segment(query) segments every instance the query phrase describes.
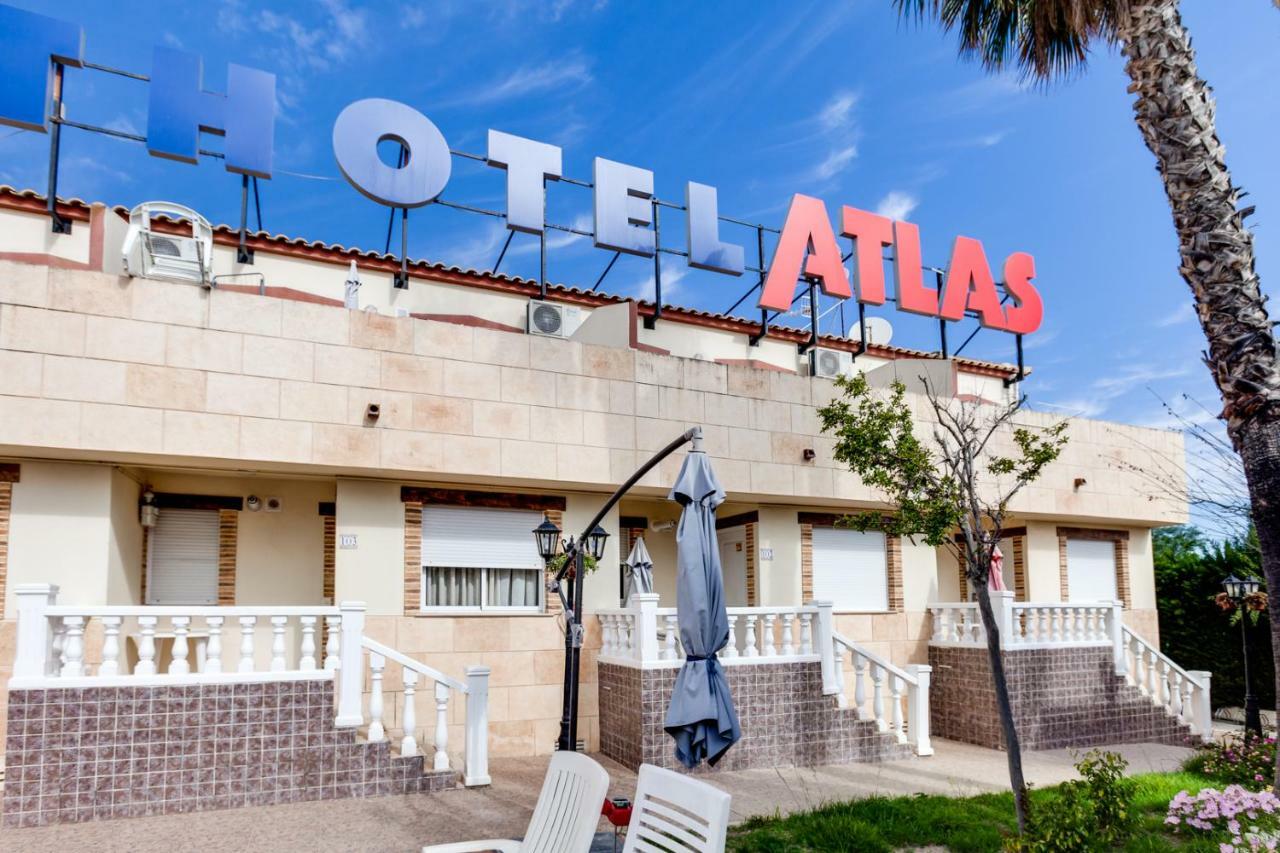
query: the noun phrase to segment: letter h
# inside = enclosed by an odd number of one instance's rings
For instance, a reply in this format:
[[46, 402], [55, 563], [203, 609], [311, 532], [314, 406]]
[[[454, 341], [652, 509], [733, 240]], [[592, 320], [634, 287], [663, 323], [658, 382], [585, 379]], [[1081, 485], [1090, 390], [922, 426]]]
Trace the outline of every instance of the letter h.
[[275, 109], [275, 75], [234, 64], [227, 65], [227, 90], [226, 95], [204, 91], [202, 85], [202, 59], [198, 55], [165, 47], [156, 47], [154, 51], [147, 130], [147, 146], [152, 155], [196, 164], [201, 131], [225, 136], [224, 154], [227, 171], [265, 178], [271, 177]]

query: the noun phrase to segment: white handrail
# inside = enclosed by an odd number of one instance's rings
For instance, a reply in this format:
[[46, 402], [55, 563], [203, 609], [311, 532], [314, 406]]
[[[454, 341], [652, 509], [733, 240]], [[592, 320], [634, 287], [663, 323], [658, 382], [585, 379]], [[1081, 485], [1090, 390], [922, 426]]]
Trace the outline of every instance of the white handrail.
[[461, 681], [448, 676], [429, 666], [397, 651], [364, 635], [361, 639], [361, 645], [372, 652], [394, 661], [403, 667], [425, 676], [439, 683], [465, 694], [469, 692], [468, 685]]
[[858, 653], [871, 662], [880, 665], [893, 674], [903, 679], [909, 683], [916, 683], [916, 677], [912, 674], [894, 664], [886, 659], [848, 639], [838, 632], [832, 631], [832, 638], [837, 644], [842, 645], [850, 651]]
[[319, 616], [340, 615], [339, 607], [326, 605], [253, 606], [177, 605], [50, 605], [43, 611], [49, 616], [63, 617], [70, 616], [82, 616], [88, 618], [113, 617], [163, 616], [195, 617], [281, 616], [291, 617], [315, 615]]
[[[813, 605], [786, 606], [727, 607], [729, 642], [718, 656], [723, 665], [753, 665], [813, 659], [821, 654], [819, 609]], [[678, 629], [676, 608], [659, 608], [657, 594], [636, 594], [627, 608], [603, 608], [593, 612], [600, 619], [602, 639], [601, 658], [607, 661], [649, 668], [675, 667], [683, 663], [684, 655]]]
[[[859, 645], [832, 629], [829, 641], [832, 653], [830, 678], [834, 681], [833, 690], [841, 707], [850, 707], [844, 688], [843, 662], [847, 654], [852, 657], [855, 684], [852, 709], [862, 719], [874, 722], [879, 731], [889, 733], [901, 743], [910, 744], [918, 755], [932, 755], [929, 728], [929, 688], [932, 668], [927, 665], [909, 665], [904, 668], [898, 667], [883, 657]], [[869, 676], [872, 684], [871, 697], [867, 696], [864, 674]], [[886, 717], [886, 686], [888, 693], [888, 713]], [[906, 706], [905, 718], [903, 711], [904, 699]], [[870, 711], [866, 708], [870, 697]]]
[[1204, 671], [1187, 671], [1153, 645], [1127, 626], [1122, 626], [1120, 632], [1121, 646], [1117, 651], [1117, 674], [1126, 676], [1128, 683], [1134, 686], [1153, 703], [1185, 725], [1205, 743], [1213, 739], [1211, 695], [1211, 673]]

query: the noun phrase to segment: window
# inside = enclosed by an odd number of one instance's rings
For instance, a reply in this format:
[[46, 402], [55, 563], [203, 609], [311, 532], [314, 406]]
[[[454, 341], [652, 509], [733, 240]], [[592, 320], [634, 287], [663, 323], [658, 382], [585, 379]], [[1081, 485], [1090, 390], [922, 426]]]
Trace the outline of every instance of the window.
[[219, 538], [219, 511], [211, 510], [162, 508], [157, 522], [148, 535], [148, 554], [147, 605], [216, 605], [218, 600]]
[[1116, 569], [1116, 547], [1113, 541], [1075, 539], [1067, 538], [1067, 553], [1068, 593], [1071, 601], [1080, 602], [1113, 601], [1117, 599]]
[[886, 543], [884, 533], [815, 527], [812, 532], [813, 562], [813, 595], [816, 600], [831, 600], [838, 611], [880, 612], [888, 611], [888, 581]]
[[425, 609], [536, 610], [542, 605], [543, 565], [531, 532], [542, 520], [542, 513], [534, 511], [427, 505], [422, 510], [422, 543], [423, 589], [421, 606]]

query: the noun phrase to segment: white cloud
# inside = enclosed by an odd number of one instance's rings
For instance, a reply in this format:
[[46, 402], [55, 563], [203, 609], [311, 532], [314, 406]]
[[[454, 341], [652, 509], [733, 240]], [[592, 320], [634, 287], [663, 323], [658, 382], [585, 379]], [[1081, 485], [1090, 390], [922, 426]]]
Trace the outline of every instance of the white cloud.
[[[297, 68], [307, 68], [320, 71], [327, 70], [357, 55], [369, 40], [367, 10], [350, 8], [344, 0], [322, 0], [314, 8], [323, 9], [324, 19], [313, 27], [298, 18], [268, 10], [258, 12], [256, 28], [262, 32], [276, 36], [285, 42], [281, 64]], [[221, 8], [218, 20], [221, 27], [231, 33], [238, 33], [249, 29], [240, 1], [232, 0]]]
[[918, 206], [920, 199], [904, 191], [894, 190], [884, 196], [879, 203], [876, 211], [879, 215], [896, 220], [905, 220]]
[[1155, 364], [1129, 364], [1105, 374], [1094, 380], [1085, 392], [1071, 398], [1061, 400], [1055, 403], [1039, 402], [1041, 406], [1061, 410], [1080, 417], [1096, 417], [1105, 413], [1112, 402], [1125, 397], [1136, 388], [1154, 382], [1185, 377], [1195, 370], [1194, 364], [1173, 368], [1163, 368]]
[[549, 90], [575, 90], [592, 83], [593, 77], [588, 63], [579, 57], [575, 59], [550, 61], [542, 64], [522, 66], [503, 78], [454, 98], [436, 102], [437, 107], [493, 103]]
[[1162, 328], [1174, 326], [1193, 319], [1196, 317], [1193, 304], [1190, 302], [1185, 302], [1155, 321], [1155, 326]]
[[836, 94], [823, 109], [819, 115], [819, 120], [825, 128], [832, 130], [848, 127], [852, 123], [854, 110], [859, 100], [859, 95], [853, 92], [845, 91]]
[[812, 177], [818, 180], [829, 180], [842, 172], [857, 155], [857, 145], [848, 145], [830, 151], [826, 158], [813, 169]]
[[171, 32], [166, 31], [163, 35], [162, 40], [168, 46], [175, 48], [182, 49], [184, 45], [181, 39]]

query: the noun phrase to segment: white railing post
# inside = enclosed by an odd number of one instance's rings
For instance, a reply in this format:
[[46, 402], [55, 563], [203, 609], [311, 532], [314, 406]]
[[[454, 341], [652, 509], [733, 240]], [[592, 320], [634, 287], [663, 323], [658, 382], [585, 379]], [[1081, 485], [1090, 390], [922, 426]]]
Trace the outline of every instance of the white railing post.
[[659, 600], [659, 595], [655, 593], [637, 593], [631, 599], [635, 613], [635, 624], [632, 643], [636, 659], [641, 662], [660, 660], [657, 635], [657, 607]]
[[190, 617], [182, 617], [176, 616], [171, 618], [171, 625], [174, 634], [169, 674], [189, 674], [191, 670], [189, 660], [189, 649], [187, 636], [189, 632]]
[[914, 684], [908, 684], [907, 703], [908, 740], [913, 746], [917, 755], [933, 755], [929, 733], [930, 719], [929, 692], [931, 669], [930, 665], [907, 665], [906, 670], [915, 680]]
[[814, 601], [809, 604], [817, 609], [816, 634], [814, 641], [818, 648], [821, 660], [822, 684], [824, 695], [835, 695], [839, 693], [835, 669], [839, 662], [834, 645], [833, 632], [833, 601]]
[[[403, 736], [401, 742], [400, 751], [401, 757], [411, 757], [418, 754], [417, 740], [415, 736], [416, 724], [416, 702], [415, 698], [417, 678], [417, 673], [407, 667], [403, 667], [403, 699], [402, 726]], [[438, 693], [440, 685], [436, 685]]]
[[135, 675], [155, 675], [157, 671], [155, 660], [156, 652], [154, 640], [158, 616], [140, 616], [137, 620], [141, 637], [138, 642], [138, 662], [135, 668]]
[[46, 613], [47, 608], [57, 602], [58, 586], [50, 584], [19, 584], [14, 589], [17, 617], [17, 644], [13, 672], [13, 678], [40, 678], [47, 674], [52, 646], [53, 630]]
[[1006, 590], [989, 592], [991, 605], [993, 610], [994, 622], [1000, 634], [1000, 647], [1004, 649], [1017, 644], [1019, 638], [1014, 633], [1014, 620], [1013, 616], [1014, 592]]
[[369, 704], [370, 723], [367, 736], [368, 743], [376, 743], [386, 740], [383, 718], [384, 707], [383, 684], [383, 676], [385, 665], [385, 658], [381, 655], [371, 651], [369, 655], [370, 678], [371, 690]]
[[433, 770], [448, 770], [449, 762], [447, 750], [448, 738], [448, 703], [450, 696], [450, 689], [448, 685], [436, 682], [435, 687], [436, 715], [435, 740], [435, 749], [433, 761]]
[[490, 672], [490, 667], [473, 665], [466, 667], [467, 695], [466, 706], [464, 781], [465, 786], [489, 785], [491, 781], [488, 772], [488, 684]]
[[1119, 676], [1127, 676], [1129, 671], [1127, 648], [1122, 612], [1122, 602], [1112, 601], [1107, 616], [1110, 621], [1108, 626], [1110, 639], [1112, 644], [1115, 673]]
[[1188, 675], [1198, 682], [1192, 695], [1194, 732], [1206, 743], [1213, 741], [1213, 726], [1210, 690], [1211, 684], [1211, 671], [1188, 671]]
[[102, 617], [104, 639], [103, 640], [102, 662], [99, 668], [99, 675], [106, 676], [112, 676], [120, 674], [119, 658], [120, 654], [120, 645], [119, 640], [122, 617], [116, 616]]
[[211, 616], [206, 618], [206, 623], [209, 636], [205, 655], [203, 672], [215, 674], [222, 672], [222, 629], [224, 622], [224, 616]]
[[335, 721], [336, 727], [357, 727], [363, 724], [362, 696], [364, 673], [364, 651], [361, 643], [363, 632], [366, 606], [363, 602], [343, 601], [339, 606], [341, 617], [341, 637], [339, 653], [339, 691], [337, 715]]

